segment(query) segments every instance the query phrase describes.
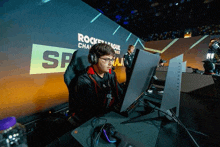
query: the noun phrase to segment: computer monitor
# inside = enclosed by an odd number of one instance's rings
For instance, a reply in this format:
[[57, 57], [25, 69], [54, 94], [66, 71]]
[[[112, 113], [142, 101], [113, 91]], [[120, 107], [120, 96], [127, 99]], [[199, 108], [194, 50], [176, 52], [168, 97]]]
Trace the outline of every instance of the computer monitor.
[[128, 85], [125, 91], [124, 99], [121, 107], [120, 112], [124, 112], [139, 98], [142, 93], [146, 91], [149, 86], [151, 79], [153, 75], [154, 74], [160, 59], [160, 56], [143, 50], [137, 49], [136, 50], [132, 65], [132, 71], [131, 76], [129, 80]]
[[166, 77], [164, 91], [160, 108], [161, 111], [166, 112], [169, 110], [175, 110], [175, 113], [178, 118], [179, 114], [180, 96], [181, 84], [182, 78], [183, 54], [173, 58], [169, 61], [169, 65]]

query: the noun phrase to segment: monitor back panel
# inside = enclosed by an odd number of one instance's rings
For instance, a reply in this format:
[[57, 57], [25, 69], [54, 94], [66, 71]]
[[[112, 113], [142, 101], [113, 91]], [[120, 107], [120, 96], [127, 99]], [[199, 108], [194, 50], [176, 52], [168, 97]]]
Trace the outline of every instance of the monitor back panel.
[[137, 49], [134, 60], [133, 68], [131, 77], [127, 88], [122, 106], [120, 112], [126, 111], [127, 108], [147, 89], [150, 83], [152, 77], [154, 73], [159, 62], [160, 56], [150, 53], [146, 51]]

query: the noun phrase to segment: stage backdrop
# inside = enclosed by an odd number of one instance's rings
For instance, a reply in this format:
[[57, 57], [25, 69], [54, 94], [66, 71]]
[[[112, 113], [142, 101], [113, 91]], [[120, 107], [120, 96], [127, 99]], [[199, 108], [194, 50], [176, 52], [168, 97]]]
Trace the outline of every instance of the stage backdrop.
[[187, 66], [203, 70], [201, 61], [205, 59], [208, 48], [209, 36], [202, 36], [160, 41], [144, 42], [133, 34], [109, 19], [99, 12], [83, 2], [79, 0], [65, 0], [61, 1], [53, 0], [4, 0], [0, 2], [0, 53], [0, 63], [1, 67], [0, 76], [0, 91], [1, 95], [0, 100], [0, 119], [9, 116], [14, 116], [19, 117], [35, 113], [68, 101], [68, 91], [63, 78], [64, 72], [72, 56], [73, 52], [79, 49], [89, 49], [91, 45], [100, 42], [104, 42], [109, 44], [116, 50], [117, 57], [114, 63], [119, 82], [125, 82], [125, 74], [123, 64], [123, 56], [126, 51], [129, 44], [134, 44], [136, 48], [143, 49], [152, 52], [158, 51], [162, 53], [162, 58], [168, 61], [167, 66], [170, 59], [180, 54], [184, 53], [184, 61], [187, 61]]
[[14, 116], [19, 117], [35, 113], [68, 101], [68, 91], [63, 78], [64, 72], [72, 56], [73, 52], [79, 49], [89, 49], [94, 43], [104, 42], [110, 44], [118, 54], [114, 64], [116, 66], [123, 66], [122, 56], [127, 50], [127, 46], [130, 44], [136, 45], [137, 48], [142, 48], [143, 41], [114, 22], [109, 19], [101, 13], [80, 0], [65, 0], [61, 1], [53, 0], [49, 1], [31, 0], [6, 0], [1, 2], [0, 13], [0, 62], [1, 66], [0, 77], [0, 91], [1, 95], [0, 102], [0, 119], [9, 116]]
[[155, 50], [159, 50], [161, 54], [161, 58], [168, 61], [165, 64], [165, 66], [168, 66], [169, 62], [169, 60], [181, 54], [184, 54], [183, 61], [185, 62], [186, 60], [186, 66], [189, 66], [193, 68], [197, 68], [200, 70], [204, 71], [203, 64], [202, 60], [206, 60], [206, 57], [208, 49], [208, 45], [210, 40], [210, 36], [208, 35], [204, 35], [206, 36], [200, 36], [188, 38], [179, 38], [171, 40], [154, 41], [145, 43], [145, 48], [149, 51]]

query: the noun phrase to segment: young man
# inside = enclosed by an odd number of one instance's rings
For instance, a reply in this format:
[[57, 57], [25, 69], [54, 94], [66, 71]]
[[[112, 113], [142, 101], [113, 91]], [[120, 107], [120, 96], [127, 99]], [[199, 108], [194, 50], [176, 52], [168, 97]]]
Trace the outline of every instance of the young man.
[[220, 47], [219, 38], [214, 38], [210, 40], [209, 46], [209, 50], [213, 50], [214, 52], [214, 58], [213, 63], [215, 63], [215, 68], [214, 72], [217, 74], [220, 74], [220, 63], [217, 62], [220, 62], [220, 49], [219, 45]]
[[123, 92], [118, 83], [114, 71], [112, 71], [113, 62], [115, 57], [115, 53], [111, 46], [101, 43], [92, 46], [89, 52], [88, 59], [91, 64], [86, 70], [85, 73], [81, 74], [78, 78], [73, 90], [74, 92], [73, 101], [74, 105], [73, 106], [75, 111], [73, 114], [75, 119], [82, 123], [88, 120], [97, 115], [101, 115], [108, 111], [113, 109], [116, 105], [120, 103], [120, 96]]
[[134, 57], [134, 52], [135, 46], [134, 45], [130, 45], [129, 44], [127, 53], [125, 53], [124, 58], [124, 65], [126, 68], [126, 84], [130, 78], [131, 74], [131, 68]]
[[[208, 54], [207, 52], [208, 57], [207, 55], [207, 60], [203, 61], [204, 62], [203, 66], [205, 70], [204, 74], [207, 75], [213, 75], [214, 73], [218, 74], [220, 70], [220, 66], [219, 63], [217, 63], [215, 62], [220, 60], [220, 54], [219, 49], [220, 51], [218, 40], [217, 38], [213, 38], [215, 39], [211, 39], [209, 45]], [[211, 55], [214, 54], [214, 56]]]

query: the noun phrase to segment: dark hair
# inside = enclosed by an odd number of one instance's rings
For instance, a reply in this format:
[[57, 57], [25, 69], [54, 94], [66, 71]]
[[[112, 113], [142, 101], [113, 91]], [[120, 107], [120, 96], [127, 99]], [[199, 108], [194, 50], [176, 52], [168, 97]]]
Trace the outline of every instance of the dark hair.
[[129, 51], [131, 48], [132, 47], [134, 47], [134, 45], [129, 45], [128, 48]]
[[214, 40], [216, 41], [220, 39], [218, 38], [212, 38], [211, 40], [210, 38], [210, 43], [213, 39]]
[[89, 53], [90, 54], [94, 54], [98, 57], [96, 58], [100, 58], [102, 56], [106, 55], [110, 55], [115, 56], [115, 52], [113, 48], [109, 45], [104, 43], [99, 43], [94, 45], [90, 48]]

